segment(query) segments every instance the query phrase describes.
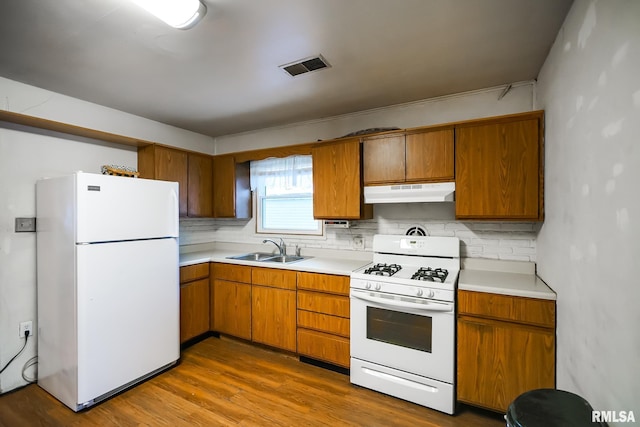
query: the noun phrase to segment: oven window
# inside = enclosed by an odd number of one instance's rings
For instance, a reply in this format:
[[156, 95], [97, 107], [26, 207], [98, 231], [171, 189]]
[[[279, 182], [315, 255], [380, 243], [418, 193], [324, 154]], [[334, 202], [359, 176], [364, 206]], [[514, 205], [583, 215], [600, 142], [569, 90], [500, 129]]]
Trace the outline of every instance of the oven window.
[[411, 314], [372, 307], [367, 307], [367, 338], [391, 344], [431, 353], [432, 349], [432, 317]]

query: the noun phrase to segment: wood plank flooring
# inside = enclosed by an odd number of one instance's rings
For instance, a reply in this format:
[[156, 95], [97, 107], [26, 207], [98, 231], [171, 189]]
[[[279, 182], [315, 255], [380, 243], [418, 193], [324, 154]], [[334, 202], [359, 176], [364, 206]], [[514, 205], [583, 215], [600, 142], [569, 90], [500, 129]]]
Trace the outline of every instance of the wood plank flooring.
[[31, 385], [0, 396], [0, 426], [235, 426], [402, 426], [485, 427], [504, 426], [503, 416], [462, 405], [454, 417], [350, 384], [348, 376], [300, 362], [294, 357], [233, 340], [210, 337], [184, 350], [178, 366], [83, 412], [74, 413], [36, 385]]

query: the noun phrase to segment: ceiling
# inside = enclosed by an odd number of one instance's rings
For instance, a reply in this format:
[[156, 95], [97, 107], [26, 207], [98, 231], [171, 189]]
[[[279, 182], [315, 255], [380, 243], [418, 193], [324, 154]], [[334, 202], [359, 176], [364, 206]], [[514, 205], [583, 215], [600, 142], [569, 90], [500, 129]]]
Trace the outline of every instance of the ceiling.
[[[126, 0], [1, 0], [0, 5], [0, 76], [78, 98], [214, 137], [407, 102], [527, 80], [535, 80], [573, 0], [203, 0], [209, 11], [197, 26], [189, 30], [175, 30]], [[291, 77], [278, 66], [320, 54], [330, 63], [330, 68]]]

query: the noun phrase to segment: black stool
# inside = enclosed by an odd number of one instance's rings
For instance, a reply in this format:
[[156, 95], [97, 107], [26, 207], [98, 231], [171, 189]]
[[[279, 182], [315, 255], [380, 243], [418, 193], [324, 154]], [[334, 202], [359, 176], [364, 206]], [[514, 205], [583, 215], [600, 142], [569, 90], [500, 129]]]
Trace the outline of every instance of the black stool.
[[505, 418], [508, 427], [589, 427], [602, 426], [601, 422], [592, 422], [592, 407], [586, 400], [579, 396], [569, 392], [555, 389], [539, 389], [526, 392], [517, 397], [509, 406]]

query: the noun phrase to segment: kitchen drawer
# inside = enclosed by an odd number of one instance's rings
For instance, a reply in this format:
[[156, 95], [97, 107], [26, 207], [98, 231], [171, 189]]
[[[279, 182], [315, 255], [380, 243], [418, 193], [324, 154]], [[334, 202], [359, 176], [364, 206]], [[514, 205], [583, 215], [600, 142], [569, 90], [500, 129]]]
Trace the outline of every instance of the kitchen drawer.
[[260, 285], [285, 289], [296, 290], [296, 272], [289, 270], [271, 268], [253, 267], [251, 273], [251, 283], [255, 285]]
[[349, 295], [349, 283], [350, 279], [349, 276], [345, 276], [311, 273], [297, 272], [298, 289], [312, 290], [317, 291], [343, 295]]
[[297, 326], [300, 328], [305, 328], [338, 335], [345, 337], [350, 337], [350, 320], [347, 318], [334, 316], [302, 310], [297, 310]]
[[184, 283], [192, 281], [209, 277], [209, 262], [205, 263], [197, 264], [181, 267], [180, 270], [180, 283]]
[[467, 291], [458, 291], [458, 310], [459, 314], [509, 321], [526, 324], [550, 328], [555, 328], [555, 301], [479, 292]]
[[348, 368], [350, 365], [350, 341], [346, 338], [315, 331], [303, 329], [298, 329], [297, 334], [297, 342], [298, 354]]
[[348, 318], [350, 315], [350, 302], [349, 297], [343, 296], [331, 295], [306, 291], [298, 291], [297, 295], [298, 309], [326, 314]]
[[226, 280], [228, 281], [246, 283], [251, 283], [251, 267], [247, 266], [236, 265], [219, 263], [213, 263], [213, 277], [216, 279]]

